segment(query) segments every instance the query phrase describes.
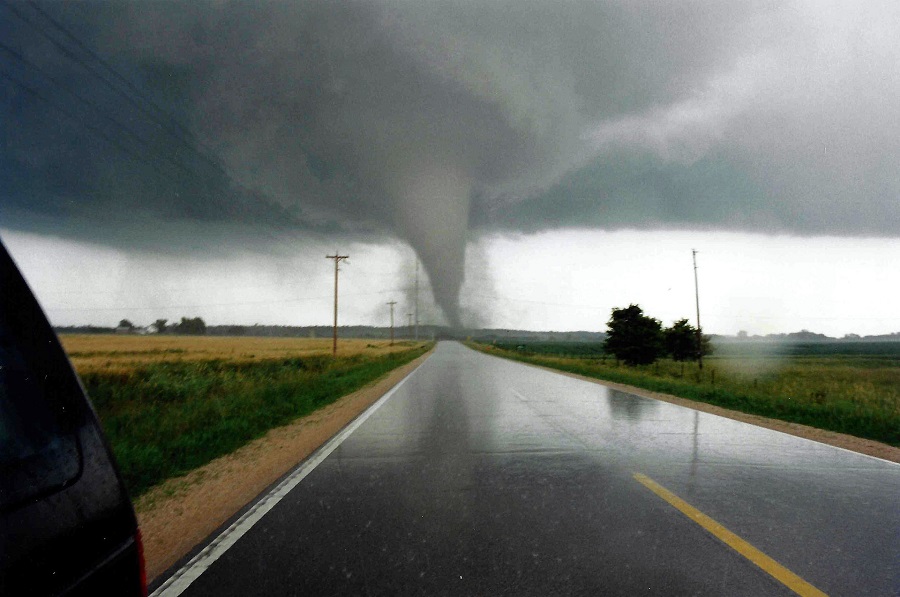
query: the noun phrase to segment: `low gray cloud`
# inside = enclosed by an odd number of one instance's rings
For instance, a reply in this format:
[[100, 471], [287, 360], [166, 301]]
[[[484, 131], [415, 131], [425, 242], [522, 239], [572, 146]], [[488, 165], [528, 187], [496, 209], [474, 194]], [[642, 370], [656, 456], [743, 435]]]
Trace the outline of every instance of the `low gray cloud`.
[[[900, 13], [890, 2], [684, 3], [519, 0], [491, 2], [244, 2], [136, 3], [5, 5], [2, 95], [2, 171], [5, 181], [0, 214], [6, 227], [95, 240], [128, 249], [220, 251], [279, 240], [328, 235], [350, 239], [400, 237], [413, 245], [428, 271], [436, 299], [451, 322], [458, 322], [467, 238], [492, 230], [535, 231], [557, 227], [706, 228], [804, 234], [896, 235], [900, 229], [900, 130], [897, 29]], [[46, 13], [112, 64], [136, 88], [101, 82], [93, 71], [107, 72], [49, 21]], [[128, 101], [138, 90], [179, 123], [141, 102], [142, 111]]]

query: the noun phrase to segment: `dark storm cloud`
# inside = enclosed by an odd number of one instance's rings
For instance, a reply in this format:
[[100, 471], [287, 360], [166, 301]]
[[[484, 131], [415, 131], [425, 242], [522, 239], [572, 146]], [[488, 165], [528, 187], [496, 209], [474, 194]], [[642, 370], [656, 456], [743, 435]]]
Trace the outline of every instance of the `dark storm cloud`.
[[[539, 230], [551, 227], [692, 227], [785, 232], [895, 235], [900, 228], [900, 183], [894, 169], [899, 156], [895, 29], [898, 11], [889, 3], [743, 3], [572, 2], [517, 0], [489, 2], [220, 2], [47, 5], [43, 9], [75, 32], [185, 126], [186, 132], [141, 113], [28, 26], [9, 15], [2, 39], [57, 80], [50, 82], [7, 52], [3, 57], [3, 203], [0, 214], [5, 226], [93, 238], [124, 247], [192, 247], [206, 230], [220, 247], [252, 241], [261, 228], [295, 236], [325, 231], [350, 237], [396, 234], [414, 246], [427, 268], [436, 298], [454, 322], [469, 230]], [[15, 5], [58, 41], [65, 39], [27, 5]]]

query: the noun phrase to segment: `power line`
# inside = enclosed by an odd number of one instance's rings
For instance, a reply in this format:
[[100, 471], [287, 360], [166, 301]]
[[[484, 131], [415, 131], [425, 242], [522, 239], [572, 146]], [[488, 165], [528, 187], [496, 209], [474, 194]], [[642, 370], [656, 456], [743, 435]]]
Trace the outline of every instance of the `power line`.
[[[177, 187], [177, 183], [160, 170], [156, 164], [143, 158], [98, 127], [92, 124], [59, 103], [48, 97], [33, 87], [17, 79], [5, 71], [0, 70], [0, 78], [7, 80], [38, 99], [44, 102], [57, 111], [78, 124], [96, 136], [102, 139], [129, 157], [137, 163], [148, 166], [162, 184], [173, 184]], [[147, 192], [152, 192], [158, 190], [148, 186], [148, 182], [141, 177], [136, 177], [137, 183]], [[185, 180], [187, 186], [196, 188], [196, 182]], [[277, 238], [266, 232], [267, 236], [272, 240], [278, 242]]]
[[[174, 182], [155, 165], [133, 151], [111, 136], [105, 131], [89, 122], [84, 118], [44, 94], [33, 87], [19, 80], [6, 71], [0, 70], [0, 77], [8, 81], [47, 104], [52, 108], [72, 120], [125, 154], [138, 163], [147, 165], [159, 176], [161, 181], [168, 183]], [[174, 165], [185, 171], [186, 173], [191, 174], [184, 166], [170, 161]], [[9, 53], [16, 55], [15, 51], [7, 46], [3, 48]], [[90, 103], [73, 93], [72, 95], [88, 104]], [[143, 145], [148, 146], [143, 140], [138, 139]], [[119, 123], [108, 116], [115, 124]], [[129, 129], [124, 130], [130, 133]], [[45, 73], [40, 73], [46, 77]], [[102, 112], [98, 107], [98, 112]], [[192, 181], [187, 181], [189, 185]]]
[[[284, 283], [262, 284], [243, 286], [224, 285], [206, 286], [192, 286], [173, 288], [160, 286], [160, 291], [166, 293], [182, 293], [215, 290], [255, 290], [267, 288], [284, 288], [309, 287], [308, 281], [303, 283]], [[121, 291], [104, 290], [100, 291], [77, 291], [64, 290], [60, 291], [50, 291], [40, 292], [41, 296], [48, 294], [52, 295], [57, 294], [68, 296], [76, 295], [81, 296], [104, 296], [120, 295]], [[405, 292], [409, 288], [401, 287], [384, 290], [349, 293], [345, 293], [345, 296], [367, 296], [375, 294], [400, 293]]]
[[[287, 283], [257, 284], [245, 286], [236, 286], [228, 284], [209, 286], [189, 286], [173, 288], [172, 287], [160, 286], [160, 291], [166, 293], [183, 293], [216, 290], [255, 290], [267, 288], [285, 288], [308, 287], [308, 283], [305, 282], [301, 283]], [[41, 294], [62, 294], [68, 296], [75, 295], [86, 296], [120, 295], [121, 291], [104, 290], [98, 291], [77, 291], [64, 290], [56, 292], [50, 291]]]
[[730, 313], [720, 313], [714, 313], [714, 317], [725, 318], [749, 319], [754, 320], [760, 319], [767, 320], [775, 320], [792, 319], [800, 321], [808, 320], [821, 321], [847, 320], [850, 321], [900, 321], [900, 317], [882, 317], [878, 316], [862, 317], [851, 317], [837, 316], [829, 317], [797, 316], [788, 315], [780, 316], [768, 316], [748, 314]]
[[[161, 115], [167, 119], [181, 132], [192, 139], [196, 139], [194, 135], [169, 113], [162, 108], [88, 46], [51, 16], [32, 0], [28, 0], [29, 5], [55, 28], [63, 34], [133, 92], [141, 99], [148, 104]], [[215, 167], [220, 168], [220, 164], [210, 158], [204, 153], [182, 140], [188, 147], [207, 160]], [[7, 0], [3, 0], [5, 4]]]
[[[62, 84], [10, 47], [4, 45], [3, 49], [36, 71], [52, 83], [66, 91], [81, 102], [91, 107], [102, 116], [145, 148], [149, 156], [141, 156], [99, 127], [89, 122], [85, 118], [60, 104], [31, 86], [17, 79], [5, 71], [0, 71], [0, 77], [8, 81], [47, 104], [54, 109], [123, 153], [139, 164], [143, 164], [152, 169], [162, 183], [175, 185], [180, 184], [161, 170], [154, 161], [146, 159], [153, 157], [167, 162], [180, 170], [185, 177], [180, 183], [200, 194], [208, 193], [207, 181], [200, 179], [197, 173], [178, 161], [154, 151], [146, 141], [112, 117], [108, 115], [99, 107]], [[282, 243], [283, 239], [275, 236], [271, 231], [263, 229], [259, 231], [275, 243]], [[138, 179], [141, 186], [148, 191], [153, 191], [143, 179]]]
[[19, 52], [0, 41], [0, 49], [36, 72], [45, 79], [57, 87], [63, 90], [76, 99], [82, 104], [88, 106], [102, 118], [111, 122], [114, 126], [122, 131], [136, 142], [145, 148], [149, 155], [164, 160], [188, 174], [194, 174], [183, 164], [166, 155], [154, 151], [148, 142], [122, 123], [109, 114], [99, 106], [75, 91], [68, 85], [59, 81], [56, 77], [49, 74], [39, 66], [25, 57]]
[[[101, 73], [52, 36], [7, 0], [0, 0], [3, 5], [20, 19], [52, 44], [67, 58], [73, 61], [92, 74], [107, 87], [122, 97], [133, 107], [163, 130], [171, 137], [210, 164], [229, 180], [234, 179], [219, 164], [186, 140], [139, 103], [136, 99], [113, 84]], [[159, 112], [174, 122], [174, 119], [159, 107], [74, 35], [50, 16], [33, 2], [28, 3], [40, 14], [67, 37], [115, 76], [125, 82], [133, 89], [140, 100], [153, 106]], [[204, 183], [197, 172], [169, 156], [164, 156], [150, 149], [151, 154], [172, 164], [195, 179], [187, 183], [196, 185], [198, 189]], [[149, 144], [117, 121], [104, 113], [104, 117], [114, 122], [120, 128], [139, 140], [141, 144], [149, 148]], [[89, 103], [66, 87], [54, 81], [58, 85], [84, 102]], [[50, 77], [33, 63], [29, 61], [30, 66], [46, 77]], [[26, 61], [24, 57], [18, 54], [19, 60]], [[187, 132], [179, 123], [178, 128]], [[123, 149], [121, 145], [116, 143], [117, 148]], [[126, 152], [134, 158], [134, 153]], [[98, 112], [104, 112], [97, 107]]]
[[10, 82], [19, 87], [28, 93], [47, 103], [61, 113], [73, 120], [77, 121], [88, 130], [97, 135], [135, 160], [139, 162], [145, 162], [142, 158], [98, 128], [84, 121], [72, 112], [58, 104], [34, 88], [20, 81], [5, 71], [0, 70], [0, 77]]
[[[329, 299], [331, 295], [313, 297], [303, 297], [290, 299], [278, 300], [244, 301], [185, 305], [170, 305], [149, 307], [137, 306], [93, 307], [43, 307], [48, 310], [59, 311], [110, 311], [143, 310], [198, 309], [203, 308], [234, 306], [262, 305], [271, 304], [284, 304], [308, 301], [323, 301]], [[345, 293], [344, 297], [356, 297], [380, 295], [399, 292], [397, 289], [359, 293]]]
[[[40, 34], [68, 59], [76, 63], [95, 77], [170, 136], [210, 166], [224, 177], [224, 181], [216, 181], [216, 186], [220, 186], [231, 195], [235, 190], [248, 195], [247, 189], [236, 182], [236, 176], [217, 160], [212, 158], [192, 142], [196, 138], [176, 119], [163, 109], [86, 44], [34, 2], [29, 0], [30, 7], [55, 29], [136, 95], [137, 99], [116, 84], [59, 40], [52, 36], [42, 27], [7, 0], [0, 0], [3, 5], [21, 21]], [[211, 191], [208, 176], [204, 175], [202, 180], [197, 172], [181, 163], [179, 157], [161, 156], [157, 153], [151, 152], [157, 157], [173, 163], [187, 175], [195, 178], [184, 182], [191, 185], [201, 194], [207, 194]], [[85, 127], [99, 135], [134, 159], [140, 161], [142, 160], [95, 127], [82, 122]], [[274, 236], [268, 229], [260, 232], [275, 243], [283, 243], [283, 238]], [[141, 103], [151, 106], [168, 123], [163, 121]], [[234, 185], [234, 190], [228, 189], [228, 185]], [[72, 118], [71, 113], [62, 112]], [[162, 176], [166, 176], [153, 167]], [[240, 202], [244, 199], [236, 196]]]
[[320, 300], [324, 301], [331, 297], [325, 296], [320, 297], [311, 297], [273, 301], [249, 301], [199, 304], [189, 305], [173, 305], [149, 307], [137, 306], [93, 307], [45, 307], [45, 309], [52, 311], [132, 311], [136, 310], [147, 311], [156, 310], [156, 311], [176, 309], [195, 309], [221, 307], [244, 306], [274, 304], [285, 304], [299, 302]]
[[500, 300], [515, 302], [541, 305], [548, 306], [552, 306], [598, 310], [601, 308], [596, 305], [573, 304], [563, 303], [559, 303], [526, 299], [521, 299], [508, 297], [495, 294], [477, 293], [471, 293], [470, 296]]
[[[141, 104], [138, 100], [154, 107], [159, 113], [164, 115], [170, 122], [174, 122], [174, 118], [159, 107], [141, 91], [92, 50], [76, 36], [49, 15], [33, 2], [29, 2], [30, 6], [48, 22], [115, 77], [123, 82], [134, 91], [137, 99], [114, 84], [105, 76], [57, 39], [50, 35], [46, 31], [7, 0], [0, 0], [11, 12], [46, 39], [66, 57], [76, 63], [99, 79], [103, 84], [126, 100], [129, 104], [164, 130], [173, 138], [227, 176], [219, 164], [210, 158], [174, 130], [172, 126], [164, 122]], [[175, 128], [186, 131], [179, 123]]]
[[696, 310], [697, 324], [696, 334], [698, 367], [701, 371], [703, 367], [702, 360], [703, 349], [702, 342], [702, 330], [700, 320], [699, 293], [698, 276], [698, 270], [696, 256], [698, 252], [696, 249], [692, 249], [693, 264], [695, 284]]

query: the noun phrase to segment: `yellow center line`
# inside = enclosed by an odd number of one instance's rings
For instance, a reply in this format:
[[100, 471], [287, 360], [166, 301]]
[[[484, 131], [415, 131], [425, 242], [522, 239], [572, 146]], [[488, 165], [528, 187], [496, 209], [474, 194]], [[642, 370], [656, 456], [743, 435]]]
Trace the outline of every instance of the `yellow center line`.
[[643, 474], [635, 473], [634, 478], [685, 515], [780, 582], [799, 595], [806, 597], [827, 597], [827, 595], [762, 552], [749, 543], [689, 504], [676, 495]]

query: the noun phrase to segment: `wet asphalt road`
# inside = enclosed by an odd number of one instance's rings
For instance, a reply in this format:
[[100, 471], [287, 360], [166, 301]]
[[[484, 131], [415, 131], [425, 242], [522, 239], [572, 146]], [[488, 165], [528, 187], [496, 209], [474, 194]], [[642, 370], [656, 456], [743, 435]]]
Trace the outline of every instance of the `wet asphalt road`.
[[646, 475], [828, 595], [900, 595], [900, 466], [774, 432], [487, 356], [446, 341], [383, 405], [184, 591], [184, 595], [662, 595], [790, 595], [794, 593], [634, 479], [634, 472]]

